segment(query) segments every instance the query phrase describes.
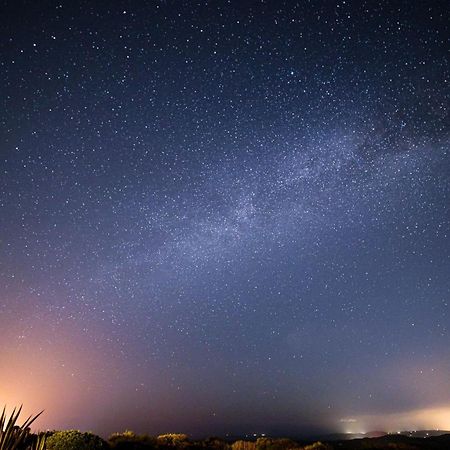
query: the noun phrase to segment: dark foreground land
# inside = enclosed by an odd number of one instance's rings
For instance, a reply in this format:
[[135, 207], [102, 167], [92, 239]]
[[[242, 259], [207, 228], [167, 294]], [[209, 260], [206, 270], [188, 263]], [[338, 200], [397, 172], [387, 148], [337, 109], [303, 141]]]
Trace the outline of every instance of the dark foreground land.
[[192, 440], [182, 434], [169, 434], [157, 436], [139, 435], [129, 431], [114, 434], [106, 441], [91, 433], [83, 433], [73, 430], [48, 433], [45, 449], [50, 450], [210, 450], [345, 450], [366, 450], [370, 449], [409, 450], [450, 450], [450, 433], [437, 436], [419, 437], [413, 437], [406, 435], [388, 435], [377, 437], [354, 439], [341, 439], [335, 440], [327, 439], [320, 441], [300, 441], [289, 439], [271, 438], [265, 437], [254, 440], [243, 440], [229, 441], [218, 438], [210, 438], [202, 440]]

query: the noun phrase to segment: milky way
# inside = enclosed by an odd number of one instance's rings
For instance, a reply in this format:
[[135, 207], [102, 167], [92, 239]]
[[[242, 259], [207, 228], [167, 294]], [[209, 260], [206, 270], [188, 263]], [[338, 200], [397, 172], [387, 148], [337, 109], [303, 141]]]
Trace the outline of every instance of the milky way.
[[8, 2], [1, 7], [0, 214], [0, 374], [0, 400], [12, 405], [23, 402], [30, 411], [46, 408], [39, 426], [88, 428], [103, 434], [127, 428], [148, 432], [179, 431], [197, 434], [279, 433], [299, 434], [320, 431], [365, 431], [378, 427], [450, 427], [449, 278], [450, 178], [449, 151], [448, 28], [445, 2], [417, 3], [406, 2], [174, 1], [98, 3], [42, 1], [35, 4]]

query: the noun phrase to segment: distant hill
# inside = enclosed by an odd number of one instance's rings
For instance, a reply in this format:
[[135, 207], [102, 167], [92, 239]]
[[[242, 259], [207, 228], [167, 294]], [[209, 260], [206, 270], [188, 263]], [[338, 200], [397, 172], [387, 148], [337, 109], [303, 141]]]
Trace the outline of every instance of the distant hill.
[[373, 431], [366, 433], [336, 433], [317, 437], [322, 440], [327, 441], [343, 441], [356, 439], [377, 438], [385, 436], [405, 436], [415, 438], [426, 438], [439, 436], [446, 435], [450, 435], [450, 430], [435, 430], [404, 430], [396, 432], [377, 431]]
[[[329, 445], [330, 449], [349, 450], [366, 450], [370, 449], [377, 450], [392, 450], [396, 449], [401, 450], [450, 450], [450, 433], [438, 435], [431, 435], [429, 431], [415, 431], [414, 437], [401, 433], [410, 433], [408, 432], [402, 432], [394, 434], [387, 434], [381, 437], [371, 438], [367, 437], [341, 440], [330, 440], [326, 441]], [[426, 433], [424, 437], [419, 437], [422, 433]], [[436, 433], [435, 429], [432, 433]], [[428, 437], [426, 434], [428, 432]]]
[[367, 433], [336, 433], [317, 437], [317, 439], [328, 441], [341, 441], [357, 439], [370, 438], [376, 438], [384, 436], [390, 434], [385, 431], [372, 431]]
[[[433, 429], [435, 430], [425, 430], [405, 431], [401, 431], [397, 433], [405, 436], [423, 438], [445, 435], [446, 434], [450, 434], [450, 430], [439, 430]], [[390, 433], [393, 434], [395, 433]]]

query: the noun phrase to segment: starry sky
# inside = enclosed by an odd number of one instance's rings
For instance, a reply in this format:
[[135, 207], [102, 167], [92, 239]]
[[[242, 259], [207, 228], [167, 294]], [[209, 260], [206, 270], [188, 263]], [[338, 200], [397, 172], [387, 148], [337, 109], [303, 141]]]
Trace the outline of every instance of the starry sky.
[[448, 7], [445, 1], [247, 1], [19, 1], [2, 1], [0, 12], [0, 400], [10, 406], [23, 403], [28, 412], [45, 411], [37, 424], [42, 428], [82, 428], [105, 435], [128, 428], [140, 432], [184, 432], [196, 435], [253, 433], [296, 434], [324, 431], [354, 432], [402, 428], [450, 428], [450, 244], [450, 201]]

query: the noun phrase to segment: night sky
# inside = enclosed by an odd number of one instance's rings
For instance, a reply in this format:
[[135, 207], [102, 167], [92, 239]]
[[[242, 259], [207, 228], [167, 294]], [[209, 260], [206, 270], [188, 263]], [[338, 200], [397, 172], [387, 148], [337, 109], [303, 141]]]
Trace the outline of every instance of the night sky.
[[184, 432], [196, 435], [255, 433], [291, 434], [450, 427], [450, 154], [448, 4], [444, 1], [70, 1], [10, 1], [0, 3], [0, 399], [10, 407], [23, 403], [29, 413], [45, 409], [39, 428], [85, 428], [104, 435], [127, 428], [141, 433]]

